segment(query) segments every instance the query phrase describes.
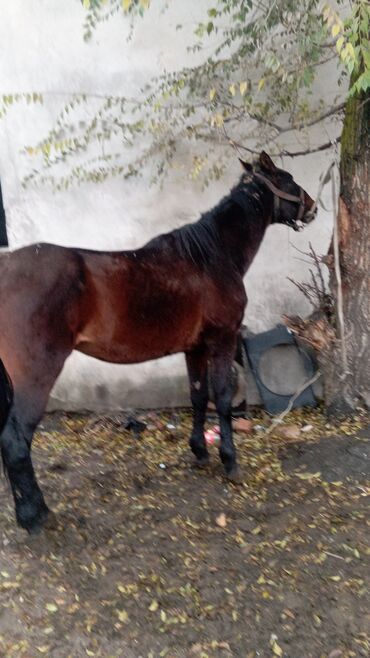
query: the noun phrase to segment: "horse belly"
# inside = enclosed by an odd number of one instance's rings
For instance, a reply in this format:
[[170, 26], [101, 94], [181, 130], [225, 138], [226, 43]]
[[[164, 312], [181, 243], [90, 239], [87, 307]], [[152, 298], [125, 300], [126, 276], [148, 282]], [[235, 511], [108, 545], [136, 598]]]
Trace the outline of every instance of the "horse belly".
[[140, 303], [129, 305], [124, 314], [119, 313], [120, 317], [111, 323], [107, 315], [104, 327], [98, 319], [91, 319], [87, 326], [77, 335], [75, 349], [91, 356], [108, 362], [125, 364], [142, 362], [167, 355], [185, 351], [197, 343], [203, 325], [201, 312], [197, 304], [184, 307], [182, 311], [173, 304], [162, 305], [154, 310], [153, 305], [144, 305]]

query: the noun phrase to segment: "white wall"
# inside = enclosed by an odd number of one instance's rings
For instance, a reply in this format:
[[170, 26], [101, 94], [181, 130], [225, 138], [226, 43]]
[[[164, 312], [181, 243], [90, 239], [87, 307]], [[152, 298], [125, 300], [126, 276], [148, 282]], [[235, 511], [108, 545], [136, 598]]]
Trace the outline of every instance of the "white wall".
[[[238, 161], [223, 180], [202, 192], [198, 185], [186, 179], [168, 182], [162, 190], [148, 186], [148, 180], [108, 181], [101, 185], [88, 185], [55, 194], [46, 188], [21, 188], [22, 177], [29, 172], [30, 162], [23, 145], [37, 142], [52, 125], [67, 92], [105, 93], [134, 95], [143, 82], [162, 72], [189, 62], [183, 33], [175, 31], [175, 25], [183, 21], [186, 25], [185, 33], [191, 33], [197, 18], [210, 3], [204, 0], [171, 3], [171, 9], [164, 15], [159, 14], [158, 1], [138, 24], [132, 40], [126, 41], [127, 23], [122, 16], [99, 27], [92, 41], [86, 44], [82, 37], [83, 8], [78, 0], [1, 1], [0, 39], [2, 55], [0, 67], [0, 94], [39, 90], [45, 94], [44, 106], [15, 105], [0, 123], [0, 170], [11, 248], [39, 241], [102, 249], [135, 248], [156, 234], [195, 219], [227, 193], [240, 174]], [[53, 393], [54, 404], [71, 408], [106, 408], [181, 404], [187, 400], [184, 361], [181, 355], [137, 366], [111, 366], [78, 354], [72, 354]], [[282, 226], [271, 227], [246, 280], [249, 301], [246, 322], [254, 332], [274, 326], [283, 313], [306, 314], [309, 310], [303, 297], [287, 279], [306, 280], [308, 267], [295, 247], [306, 251], [310, 240], [319, 254], [326, 251], [331, 235], [331, 215], [320, 210], [318, 219], [300, 235]], [[327, 166], [330, 156], [324, 153], [283, 163], [314, 197], [320, 172]], [[327, 133], [316, 130], [315, 141], [327, 141]], [[331, 203], [328, 189], [324, 194], [327, 205]], [[321, 85], [324, 89], [329, 79], [322, 79]]]

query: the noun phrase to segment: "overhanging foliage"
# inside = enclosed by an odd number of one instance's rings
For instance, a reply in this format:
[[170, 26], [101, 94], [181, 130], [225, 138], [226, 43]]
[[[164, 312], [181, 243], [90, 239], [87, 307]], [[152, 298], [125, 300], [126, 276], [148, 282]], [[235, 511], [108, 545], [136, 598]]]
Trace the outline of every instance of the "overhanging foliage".
[[[132, 99], [122, 95], [93, 96], [83, 93], [69, 96], [54, 126], [40, 142], [26, 146], [25, 152], [32, 160], [32, 170], [23, 183], [49, 183], [57, 190], [86, 181], [101, 182], [112, 176], [127, 178], [140, 174], [149, 163], [152, 179], [155, 183], [172, 169], [195, 179], [200, 178], [204, 184], [221, 176], [234, 150], [224, 147], [231, 144], [252, 155], [263, 146], [274, 155], [299, 155], [328, 148], [339, 136], [340, 128], [331, 125], [343, 109], [345, 92], [341, 93], [340, 84], [352, 73], [352, 84], [348, 94], [360, 93], [370, 87], [369, 4], [363, 0], [358, 0], [349, 7], [347, 3], [323, 3], [319, 0], [257, 2], [234, 0], [211, 0], [206, 16], [195, 28], [193, 43], [189, 44], [189, 57], [195, 52], [202, 62], [155, 78]], [[149, 0], [82, 0], [85, 11], [84, 39], [92, 39], [99, 24], [123, 11], [132, 24], [149, 9]], [[338, 62], [338, 88], [331, 98], [320, 96], [315, 85], [319, 72], [325, 76], [325, 66]], [[29, 94], [4, 95], [0, 116], [15, 102], [26, 99], [30, 103], [46, 101], [46, 97], [36, 92]], [[329, 139], [322, 143], [315, 142], [310, 135], [310, 127], [325, 120]], [[297, 132], [303, 148], [292, 150], [286, 147], [287, 137]]]

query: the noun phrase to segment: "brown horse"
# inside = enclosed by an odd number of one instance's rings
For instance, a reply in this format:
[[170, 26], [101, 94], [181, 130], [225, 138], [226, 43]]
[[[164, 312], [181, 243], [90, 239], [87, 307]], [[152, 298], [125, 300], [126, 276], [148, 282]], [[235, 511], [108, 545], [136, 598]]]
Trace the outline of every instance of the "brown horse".
[[254, 166], [243, 163], [246, 172], [231, 193], [197, 222], [157, 237], [138, 250], [119, 252], [98, 252], [38, 243], [0, 257], [0, 354], [13, 385], [14, 397], [6, 418], [0, 419], [0, 428], [5, 421], [0, 441], [3, 461], [12, 489], [18, 523], [30, 532], [38, 531], [46, 519], [48, 510], [35, 477], [30, 454], [33, 433], [44, 412], [50, 391], [69, 354], [75, 349], [101, 360], [117, 363], [135, 363], [185, 351], [194, 415], [190, 446], [199, 465], [208, 461], [208, 454], [203, 432], [208, 397], [207, 372], [209, 368], [221, 430], [220, 457], [229, 478], [235, 478], [237, 471], [236, 456], [232, 438], [230, 373], [238, 334], [247, 301], [243, 278], [258, 249], [268, 225], [277, 221], [297, 229], [312, 219], [313, 200], [293, 179], [290, 174], [276, 167], [263, 151]]

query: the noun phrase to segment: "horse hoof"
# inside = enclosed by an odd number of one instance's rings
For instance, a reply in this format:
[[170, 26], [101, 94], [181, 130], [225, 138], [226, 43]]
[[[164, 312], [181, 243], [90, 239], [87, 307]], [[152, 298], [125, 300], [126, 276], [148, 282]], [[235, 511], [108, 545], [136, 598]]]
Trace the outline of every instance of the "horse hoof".
[[30, 535], [39, 535], [44, 529], [48, 529], [53, 527], [51, 520], [49, 526], [49, 517], [50, 519], [49, 513], [44, 513], [38, 517], [32, 524], [28, 524], [25, 528]]
[[44, 527], [46, 523], [49, 516], [49, 511], [45, 504], [36, 515], [31, 517], [29, 514], [19, 513], [17, 519], [20, 526], [24, 529], [31, 535], [35, 535], [39, 534]]
[[210, 458], [209, 460], [209, 456], [205, 456], [200, 458], [195, 458], [192, 463], [193, 468], [202, 469], [206, 468], [209, 464]]
[[34, 536], [40, 535], [44, 527], [42, 523], [36, 523], [31, 526], [27, 526], [25, 529], [29, 535]]
[[237, 466], [231, 470], [231, 471], [226, 473], [226, 477], [231, 483], [236, 484], [242, 484], [243, 480], [242, 474]]

